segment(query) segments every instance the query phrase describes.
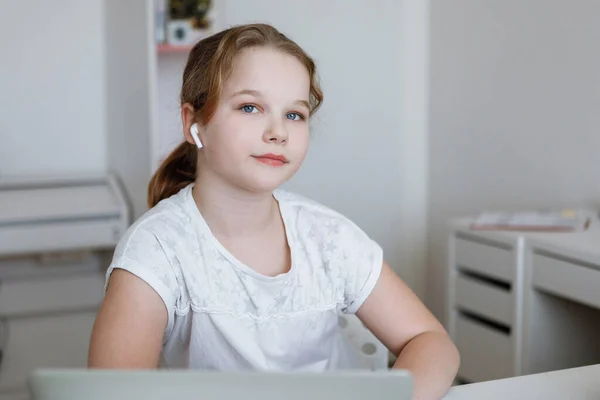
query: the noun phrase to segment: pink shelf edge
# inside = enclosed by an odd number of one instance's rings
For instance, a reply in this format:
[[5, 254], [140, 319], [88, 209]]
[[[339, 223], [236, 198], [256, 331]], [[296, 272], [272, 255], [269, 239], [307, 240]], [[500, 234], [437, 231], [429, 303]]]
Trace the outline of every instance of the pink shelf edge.
[[157, 44], [157, 52], [160, 53], [189, 53], [189, 52], [193, 47], [193, 45], [188, 45], [182, 46], [178, 45], [162, 44]]

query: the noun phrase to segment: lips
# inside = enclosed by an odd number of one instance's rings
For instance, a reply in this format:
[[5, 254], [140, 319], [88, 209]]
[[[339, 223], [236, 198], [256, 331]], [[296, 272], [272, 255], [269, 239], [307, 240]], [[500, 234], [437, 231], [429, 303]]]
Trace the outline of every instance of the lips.
[[267, 154], [260, 155], [258, 156], [254, 156], [255, 159], [261, 163], [273, 166], [282, 166], [289, 162], [288, 161], [283, 155], [275, 154], [271, 153], [267, 153]]

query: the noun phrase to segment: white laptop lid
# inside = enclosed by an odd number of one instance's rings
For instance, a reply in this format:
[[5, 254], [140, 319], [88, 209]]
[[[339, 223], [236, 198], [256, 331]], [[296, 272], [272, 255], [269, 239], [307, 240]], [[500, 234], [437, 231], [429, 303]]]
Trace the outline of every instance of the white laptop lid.
[[380, 399], [410, 400], [412, 393], [412, 379], [409, 372], [400, 370], [380, 371], [352, 371], [319, 373], [247, 372], [215, 372], [195, 370], [96, 370], [38, 369], [29, 374], [28, 385], [31, 400], [161, 400], [165, 399], [186, 400], [191, 399], [214, 400], [366, 400]]

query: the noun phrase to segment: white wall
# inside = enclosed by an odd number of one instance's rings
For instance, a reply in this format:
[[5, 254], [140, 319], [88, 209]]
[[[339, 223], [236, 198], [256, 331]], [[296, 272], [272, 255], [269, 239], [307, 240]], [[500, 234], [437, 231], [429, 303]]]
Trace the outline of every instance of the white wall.
[[158, 140], [159, 149], [158, 160], [160, 163], [183, 139], [182, 126], [181, 122], [180, 93], [182, 82], [182, 76], [187, 58], [187, 52], [157, 53], [157, 88], [158, 96], [157, 100], [158, 116], [158, 129], [160, 133]]
[[38, 1], [7, 1], [2, 4], [0, 14], [0, 47], [2, 51], [0, 67], [0, 175], [89, 172], [102, 171], [106, 168], [104, 63], [103, 59], [104, 43], [104, 33], [102, 0], [60, 0]]
[[498, 0], [457, 0], [452, 2], [436, 0], [431, 5], [431, 65], [429, 173], [429, 203], [431, 252], [428, 293], [429, 303], [438, 315], [442, 316], [445, 292], [444, 276], [445, 222], [449, 217], [476, 213], [485, 209], [496, 208], [511, 210], [581, 204], [600, 206], [600, 56], [598, 41], [600, 37], [600, 2], [593, 0], [531, 0], [526, 2]]
[[156, 104], [156, 46], [153, 39], [154, 31], [153, 27], [154, 9], [152, 0], [103, 0], [106, 26], [105, 72], [106, 102], [106, 126], [105, 139], [107, 147], [107, 163], [110, 170], [118, 175], [127, 192], [129, 202], [132, 208], [132, 215], [135, 220], [147, 209], [147, 190], [152, 171], [155, 154], [156, 130], [156, 113], [154, 109]]
[[[323, 203], [347, 215], [383, 246], [387, 260], [418, 293], [425, 256], [425, 152], [425, 99], [424, 79], [426, 1], [376, 0], [365, 6], [364, 2], [339, 0], [331, 1], [309, 0], [290, 7], [290, 3], [277, 0], [228, 0], [222, 2], [219, 15], [224, 26], [252, 22], [266, 22], [272, 24], [296, 41], [316, 60], [325, 98], [323, 106], [316, 116], [313, 127], [314, 140], [306, 161], [298, 174], [285, 186]], [[178, 93], [185, 56], [180, 54], [164, 54], [159, 56], [159, 75], [161, 149], [167, 149], [181, 139], [178, 105]], [[409, 44], [403, 43], [406, 37], [410, 38]], [[407, 134], [409, 128], [414, 135]]]

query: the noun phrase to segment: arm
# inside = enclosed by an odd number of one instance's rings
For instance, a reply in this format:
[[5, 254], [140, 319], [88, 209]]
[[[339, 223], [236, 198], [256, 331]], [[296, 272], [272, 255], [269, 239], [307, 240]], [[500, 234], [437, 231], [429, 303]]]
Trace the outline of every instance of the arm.
[[88, 364], [88, 368], [147, 369], [157, 368], [162, 346], [163, 336], [167, 323], [168, 316], [165, 305], [158, 294], [147, 284], [136, 276], [124, 270], [116, 269], [111, 273], [110, 282], [105, 297], [98, 313], [91, 337]]
[[371, 294], [356, 313], [366, 326], [398, 358], [393, 368], [406, 369], [412, 373], [414, 381], [414, 399], [423, 400], [436, 400], [441, 398], [450, 388], [459, 366], [459, 353], [443, 327], [405, 283], [392, 271], [384, 261], [380, 277]]

